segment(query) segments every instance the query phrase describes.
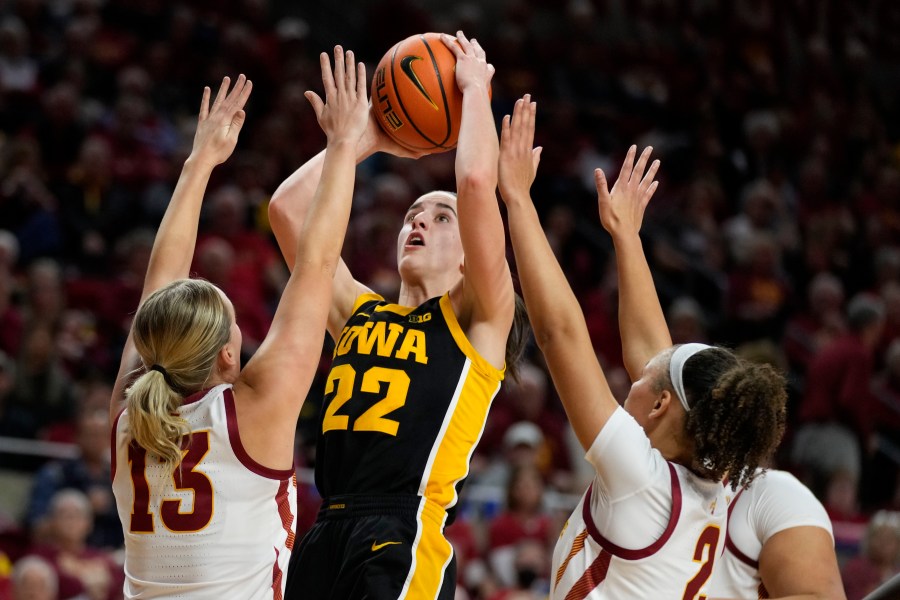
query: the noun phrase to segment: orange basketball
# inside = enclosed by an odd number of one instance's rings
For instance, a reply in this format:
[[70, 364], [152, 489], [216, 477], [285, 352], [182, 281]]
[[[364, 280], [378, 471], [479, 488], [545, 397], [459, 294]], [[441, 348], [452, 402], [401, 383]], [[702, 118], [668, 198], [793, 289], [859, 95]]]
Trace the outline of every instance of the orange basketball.
[[442, 42], [438, 33], [427, 33], [412, 36], [395, 44], [383, 57], [375, 70], [371, 93], [373, 109], [383, 130], [402, 146], [414, 150], [449, 150], [456, 146], [460, 127], [462, 103], [462, 94], [455, 82], [455, 56]]

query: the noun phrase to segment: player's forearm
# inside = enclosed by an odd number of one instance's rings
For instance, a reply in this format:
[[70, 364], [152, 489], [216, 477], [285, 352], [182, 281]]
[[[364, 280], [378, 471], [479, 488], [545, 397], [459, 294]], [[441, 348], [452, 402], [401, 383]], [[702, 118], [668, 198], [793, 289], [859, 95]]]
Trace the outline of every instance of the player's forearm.
[[499, 151], [499, 141], [491, 109], [487, 88], [473, 86], [463, 95], [463, 105], [455, 167], [456, 169], [457, 191], [461, 193], [466, 188], [492, 192], [496, 189]]
[[333, 274], [339, 259], [350, 214], [355, 177], [356, 156], [354, 143], [342, 141], [328, 146], [323, 156], [317, 188], [314, 192], [298, 237], [296, 249], [296, 260], [310, 267], [327, 269]]
[[156, 235], [148, 267], [142, 300], [153, 291], [171, 281], [188, 276], [195, 248], [202, 200], [213, 168], [205, 164], [200, 164], [188, 159], [185, 163], [171, 199], [163, 217]]
[[475, 292], [485, 309], [492, 312], [502, 306], [512, 308], [514, 302], [506, 257], [505, 234], [496, 193], [498, 173], [499, 142], [486, 90], [477, 88], [466, 92], [463, 99], [462, 122], [456, 161], [456, 166], [460, 235], [466, 257], [466, 282]]
[[532, 202], [521, 198], [505, 198], [508, 210], [509, 229], [518, 268], [519, 279], [529, 316], [537, 343], [543, 353], [555, 386], [577, 437], [583, 448], [588, 449], [617, 406], [601, 368], [596, 360], [581, 308], [544, 234]]
[[644, 365], [654, 356], [664, 349], [672, 345], [671, 338], [639, 236], [635, 233], [614, 238], [615, 251], [619, 281], [619, 325], [623, 348], [624, 364], [633, 381], [639, 378]]
[[[322, 176], [326, 152], [324, 150], [305, 163], [280, 184], [271, 198], [268, 209], [269, 222], [289, 269], [293, 269], [298, 242], [312, 202]], [[362, 140], [355, 147], [355, 164], [358, 164], [373, 154], [375, 150], [374, 146], [366, 140]]]
[[547, 240], [532, 202], [507, 199], [508, 225], [517, 266], [520, 283], [537, 344], [542, 347], [554, 337], [569, 338], [571, 333], [584, 328], [584, 320], [580, 306]]
[[289, 269], [293, 269], [299, 238], [322, 173], [325, 160], [325, 151], [323, 150], [300, 167], [285, 180], [279, 186], [273, 194], [268, 207], [269, 222], [283, 256]]

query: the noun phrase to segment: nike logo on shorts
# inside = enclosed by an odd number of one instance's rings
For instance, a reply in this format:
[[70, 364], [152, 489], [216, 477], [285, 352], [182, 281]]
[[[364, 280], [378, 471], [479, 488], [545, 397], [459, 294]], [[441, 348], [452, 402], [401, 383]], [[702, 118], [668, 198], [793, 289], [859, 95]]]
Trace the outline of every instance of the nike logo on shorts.
[[390, 541], [379, 544], [374, 540], [372, 545], [371, 550], [373, 552], [377, 551], [389, 545], [395, 545], [400, 544], [403, 542], [395, 541]]

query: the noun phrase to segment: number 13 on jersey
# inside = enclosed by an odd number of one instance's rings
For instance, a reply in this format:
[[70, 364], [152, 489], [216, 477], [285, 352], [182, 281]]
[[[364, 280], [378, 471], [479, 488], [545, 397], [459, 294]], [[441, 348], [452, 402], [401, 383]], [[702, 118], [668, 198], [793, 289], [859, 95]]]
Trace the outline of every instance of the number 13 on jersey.
[[196, 431], [182, 439], [183, 459], [174, 468], [171, 475], [175, 489], [179, 491], [190, 491], [193, 496], [193, 505], [190, 511], [182, 512], [182, 500], [175, 498], [165, 498], [160, 502], [158, 518], [150, 509], [151, 490], [146, 476], [147, 458], [147, 451], [135, 443], [130, 444], [128, 448], [128, 456], [134, 495], [129, 531], [133, 533], [155, 533], [155, 519], [159, 518], [166, 529], [174, 533], [191, 533], [204, 529], [212, 519], [214, 507], [214, 492], [212, 483], [208, 477], [197, 468], [210, 449], [209, 431]]

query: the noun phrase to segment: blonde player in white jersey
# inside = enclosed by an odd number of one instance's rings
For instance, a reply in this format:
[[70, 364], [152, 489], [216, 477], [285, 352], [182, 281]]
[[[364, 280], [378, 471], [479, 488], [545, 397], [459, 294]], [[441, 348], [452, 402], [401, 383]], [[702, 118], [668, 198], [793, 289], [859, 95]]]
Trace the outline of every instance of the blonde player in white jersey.
[[789, 598], [793, 600], [844, 600], [845, 596], [835, 552], [831, 522], [824, 508], [808, 488], [789, 473], [777, 470], [769, 470], [756, 478], [749, 487], [738, 490], [736, 495], [729, 490], [729, 514], [725, 551], [717, 561], [710, 587], [710, 598]]
[[[512, 119], [505, 117], [501, 134], [500, 191], [508, 210], [510, 232], [524, 296], [535, 335], [575, 432], [595, 470], [595, 479], [566, 525], [555, 549], [551, 578], [551, 599], [560, 600], [615, 598], [693, 599], [705, 597], [714, 562], [724, 542], [726, 507], [722, 478], [727, 472], [739, 486], [749, 482], [777, 445], [784, 427], [786, 393], [783, 379], [769, 368], [747, 364], [724, 349], [695, 344], [672, 347], [659, 304], [647, 300], [656, 296], [637, 235], [643, 210], [658, 185], [654, 182], [658, 161], [647, 170], [649, 148], [635, 165], [635, 147], [630, 148], [616, 184], [610, 194], [602, 170], [595, 173], [601, 216], [615, 243], [620, 280], [620, 319], [634, 319], [640, 331], [665, 332], [652, 338], [666, 349], [646, 355], [623, 408], [614, 399], [592, 347], [580, 307], [544, 235], [529, 192], [540, 157], [540, 148], [532, 149], [536, 107], [527, 96], [516, 104]], [[633, 252], [618, 254], [620, 245], [631, 245]], [[630, 350], [644, 355], [645, 345]]]
[[193, 146], [156, 236], [140, 303], [124, 351], [110, 409], [113, 437], [113, 487], [126, 541], [124, 594], [126, 598], [205, 598], [278, 599], [283, 597], [285, 574], [294, 542], [296, 489], [293, 467], [295, 423], [318, 364], [331, 296], [331, 286], [349, 216], [355, 171], [355, 146], [369, 119], [364, 67], [337, 46], [333, 72], [328, 55], [320, 56], [326, 102], [310, 91], [306, 94], [328, 139], [323, 174], [297, 249], [295, 266], [264, 342], [243, 370], [240, 365], [241, 336], [232, 305], [223, 292], [206, 281], [186, 279], [195, 245], [201, 201], [212, 169], [230, 156], [245, 118], [243, 109], [253, 85], [241, 74], [229, 91], [230, 80], [225, 78], [211, 107], [209, 87], [204, 92]]

